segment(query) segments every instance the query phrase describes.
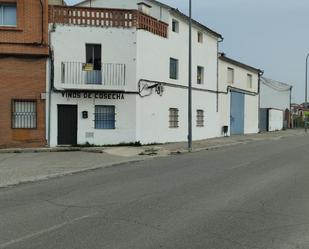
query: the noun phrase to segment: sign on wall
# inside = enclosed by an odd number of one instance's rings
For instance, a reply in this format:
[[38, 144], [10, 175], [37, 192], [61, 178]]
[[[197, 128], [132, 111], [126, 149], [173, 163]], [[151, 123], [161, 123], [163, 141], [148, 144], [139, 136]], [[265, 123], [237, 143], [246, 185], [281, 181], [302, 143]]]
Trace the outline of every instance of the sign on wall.
[[62, 92], [62, 97], [65, 98], [82, 99], [80, 98], [89, 99], [95, 99], [114, 100], [124, 100], [124, 93], [102, 92], [73, 92], [69, 91], [71, 92]]

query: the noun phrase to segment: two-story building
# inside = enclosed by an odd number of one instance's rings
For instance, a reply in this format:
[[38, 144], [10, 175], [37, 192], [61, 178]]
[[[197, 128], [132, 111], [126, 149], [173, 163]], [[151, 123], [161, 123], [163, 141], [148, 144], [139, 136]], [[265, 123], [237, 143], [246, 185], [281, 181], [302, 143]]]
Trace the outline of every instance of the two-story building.
[[[188, 44], [188, 17], [173, 8], [152, 0], [140, 2], [134, 0], [122, 1], [98, 1], [91, 2], [85, 1], [75, 7], [51, 6], [49, 11], [50, 45], [53, 52], [49, 65], [51, 70], [50, 91], [49, 128], [49, 140], [51, 146], [73, 144], [113, 144], [139, 141], [143, 143], [181, 141], [187, 140]], [[221, 35], [194, 20], [193, 25], [193, 91], [194, 140], [221, 136], [221, 126], [218, 105], [218, 62], [217, 58], [218, 44], [222, 39]]]
[[45, 104], [46, 72], [46, 63], [49, 52], [47, 36], [48, 32], [48, 3], [44, 0], [0, 0], [0, 83], [1, 87], [0, 108], [0, 147], [42, 146], [46, 144], [45, 133]]
[[219, 102], [222, 126], [228, 126], [229, 130], [228, 134], [233, 135], [250, 134], [259, 132], [259, 102], [260, 80], [261, 76], [263, 73], [261, 70], [245, 64], [230, 58], [221, 52], [218, 56], [219, 60], [219, 79], [220, 95]]

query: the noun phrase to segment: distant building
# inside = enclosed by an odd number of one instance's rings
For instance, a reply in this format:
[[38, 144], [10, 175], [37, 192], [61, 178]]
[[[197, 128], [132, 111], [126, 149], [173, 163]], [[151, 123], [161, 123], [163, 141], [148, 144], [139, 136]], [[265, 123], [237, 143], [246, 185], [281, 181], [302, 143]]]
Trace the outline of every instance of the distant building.
[[260, 93], [260, 116], [259, 114], [260, 123], [259, 125], [260, 131], [269, 131], [280, 130], [284, 128], [291, 128], [292, 124], [291, 115], [291, 106], [292, 86], [288, 84], [273, 80], [268, 78], [263, 77], [261, 78]]

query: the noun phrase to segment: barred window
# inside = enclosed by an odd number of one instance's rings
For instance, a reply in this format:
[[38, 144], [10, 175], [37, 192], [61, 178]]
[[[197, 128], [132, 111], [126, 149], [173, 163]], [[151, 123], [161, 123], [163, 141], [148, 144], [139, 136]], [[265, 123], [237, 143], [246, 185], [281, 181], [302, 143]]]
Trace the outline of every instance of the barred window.
[[36, 101], [26, 100], [13, 100], [12, 105], [12, 128], [17, 129], [33, 129], [37, 128], [37, 105]]
[[115, 129], [115, 106], [106, 106], [99, 105], [95, 106], [95, 129]]
[[169, 127], [172, 128], [178, 128], [179, 126], [179, 110], [176, 108], [170, 108], [169, 111]]
[[204, 127], [204, 111], [202, 110], [197, 110], [197, 127]]

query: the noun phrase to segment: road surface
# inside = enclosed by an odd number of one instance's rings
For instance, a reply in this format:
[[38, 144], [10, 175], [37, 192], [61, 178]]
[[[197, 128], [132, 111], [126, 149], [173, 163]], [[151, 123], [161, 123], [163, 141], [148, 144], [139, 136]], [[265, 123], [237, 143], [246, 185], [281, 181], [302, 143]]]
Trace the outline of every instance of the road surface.
[[40, 182], [25, 184], [10, 188], [0, 189], [0, 248], [37, 249], [155, 249], [165, 248], [172, 249], [305, 249], [309, 248], [309, 136], [284, 138], [276, 141], [262, 141], [213, 151], [193, 153], [151, 160], [92, 171]]

